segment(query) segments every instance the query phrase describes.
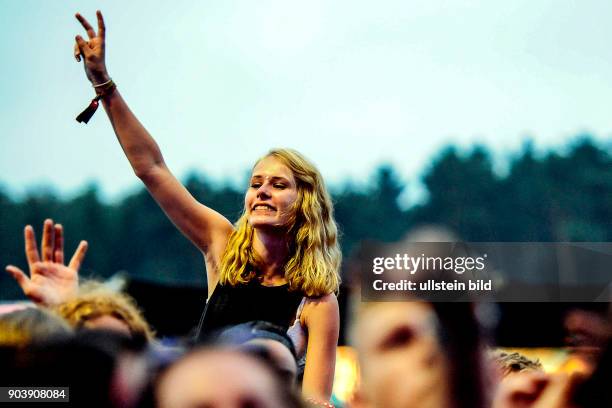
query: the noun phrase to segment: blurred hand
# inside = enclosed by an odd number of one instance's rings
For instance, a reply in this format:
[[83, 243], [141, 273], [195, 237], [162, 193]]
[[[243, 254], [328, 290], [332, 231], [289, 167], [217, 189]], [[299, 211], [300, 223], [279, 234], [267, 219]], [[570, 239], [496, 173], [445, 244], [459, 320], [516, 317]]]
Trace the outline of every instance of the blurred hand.
[[77, 62], [83, 60], [85, 70], [87, 77], [94, 85], [106, 82], [109, 78], [105, 63], [105, 25], [101, 11], [97, 11], [98, 32], [97, 34], [87, 20], [83, 16], [78, 13], [75, 15], [78, 20], [86, 31], [89, 39], [86, 41], [79, 35], [75, 36], [76, 43], [74, 47], [74, 55]]
[[42, 259], [39, 253], [33, 228], [29, 225], [24, 228], [25, 244], [25, 250], [30, 274], [29, 278], [19, 267], [7, 265], [6, 270], [18, 283], [26, 296], [39, 305], [50, 306], [58, 304], [68, 300], [76, 295], [78, 290], [78, 272], [86, 253], [88, 245], [86, 241], [81, 241], [68, 265], [64, 265], [64, 248], [63, 227], [59, 224], [54, 225], [52, 220], [48, 219], [44, 222], [41, 246], [42, 252]]
[[580, 376], [563, 374], [548, 374], [537, 372], [524, 372], [511, 375], [500, 383], [494, 397], [493, 408], [575, 408], [571, 401], [576, 384], [580, 381]]

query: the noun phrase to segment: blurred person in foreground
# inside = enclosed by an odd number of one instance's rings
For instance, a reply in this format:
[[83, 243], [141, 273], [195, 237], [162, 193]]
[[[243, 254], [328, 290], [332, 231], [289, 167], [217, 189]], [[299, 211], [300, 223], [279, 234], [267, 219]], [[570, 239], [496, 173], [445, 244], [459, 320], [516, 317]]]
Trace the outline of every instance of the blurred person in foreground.
[[612, 406], [612, 388], [610, 384], [612, 377], [612, 342], [610, 336], [612, 326], [610, 320], [609, 303], [593, 303], [591, 304], [575, 304], [566, 314], [564, 323], [567, 333], [566, 344], [571, 352], [569, 360], [563, 366], [569, 366], [569, 372], [562, 371], [554, 373], [534, 372], [520, 372], [506, 378], [499, 383], [495, 396], [493, 408], [600, 408]]
[[358, 408], [397, 408], [483, 408], [487, 406], [484, 387], [483, 364], [478, 326], [474, 317], [471, 303], [431, 303], [420, 301], [395, 302], [365, 302], [359, 306], [352, 333], [353, 341], [358, 353], [361, 381], [351, 406]]
[[141, 337], [149, 341], [154, 340], [154, 334], [132, 297], [123, 292], [112, 290], [100, 282], [89, 281], [80, 285], [77, 296], [55, 306], [56, 313], [63, 317], [75, 328], [102, 329], [115, 331], [130, 337]]
[[495, 408], [578, 408], [579, 406], [574, 404], [572, 400], [574, 391], [579, 381], [577, 376], [564, 373], [558, 374], [549, 374], [542, 372], [530, 371], [532, 372], [522, 372], [516, 373], [506, 378], [500, 382], [496, 390], [492, 407]]
[[[245, 196], [243, 213], [235, 225], [218, 212], [197, 201], [168, 168], [157, 143], [129, 108], [107, 71], [105, 56], [105, 23], [99, 10], [97, 16], [97, 32], [82, 15], [75, 15], [87, 33], [88, 40], [76, 35], [75, 58], [83, 61], [86, 75], [96, 93], [96, 98], [76, 120], [87, 122], [101, 100], [120, 144], [135, 173], [174, 224], [201, 252], [205, 261], [208, 292], [206, 308], [200, 324], [199, 336], [204, 337], [221, 328], [256, 320], [271, 322], [287, 330], [293, 326], [301, 331], [300, 356], [308, 349], [304, 372], [303, 393], [324, 403], [329, 400], [332, 391], [336, 349], [339, 333], [339, 309], [335, 294], [340, 286], [339, 268], [341, 257], [332, 202], [321, 175], [314, 165], [298, 152], [288, 149], [274, 149], [255, 162]], [[299, 319], [295, 319], [296, 311], [304, 303]]]
[[50, 339], [67, 338], [73, 334], [73, 329], [64, 319], [49, 311], [32, 307], [22, 309], [0, 315], [0, 346], [26, 347], [33, 343], [39, 342]]
[[578, 386], [573, 399], [577, 405], [584, 408], [612, 407], [612, 387], [610, 386], [612, 377], [612, 339], [603, 348], [599, 355], [599, 359], [595, 368], [586, 381]]
[[234, 349], [220, 348], [201, 348], [190, 352], [171, 366], [160, 376], [155, 389], [156, 407], [161, 408], [189, 408], [196, 407], [219, 408], [294, 408], [304, 407], [297, 394], [283, 382], [281, 378], [266, 364], [255, 356]]
[[[484, 408], [489, 406], [486, 379], [488, 375], [481, 328], [476, 316], [476, 304], [469, 302], [436, 302], [425, 300], [417, 292], [401, 293], [380, 292], [376, 301], [356, 301], [352, 319], [351, 338], [357, 352], [361, 378], [351, 407], [363, 408]], [[409, 253], [445, 254], [447, 242], [457, 242], [458, 238], [444, 228], [420, 228], [408, 234], [401, 242], [378, 247], [364, 253], [367, 260], [383, 255]], [[421, 268], [412, 276], [415, 282], [422, 280], [452, 281], [461, 278], [452, 271], [432, 271]], [[385, 272], [388, 281], [392, 282], [404, 278], [402, 270], [392, 269]], [[365, 273], [372, 273], [367, 267]]]
[[294, 345], [290, 337], [279, 327], [267, 322], [255, 321], [238, 325], [222, 330], [217, 339], [218, 344], [225, 346], [233, 346], [237, 349], [256, 356], [267, 362], [278, 374], [289, 387], [295, 388], [298, 374], [298, 367], [296, 359], [296, 353]]
[[572, 304], [570, 308], [566, 311], [564, 318], [564, 328], [566, 333], [565, 344], [571, 352], [571, 356], [569, 364], [573, 363], [580, 370], [586, 374], [591, 374], [595, 369], [601, 357], [602, 352], [612, 339], [612, 318], [610, 308], [612, 304], [601, 302], [594, 302], [590, 303], [580, 303]]
[[[0, 349], [0, 384], [15, 387], [68, 387], [65, 395], [71, 402], [65, 406], [86, 407], [112, 407], [131, 408], [136, 406], [140, 400], [146, 383], [149, 370], [144, 355], [145, 343], [118, 333], [109, 331], [84, 329], [68, 336], [51, 336], [45, 333], [31, 339], [30, 344], [17, 346], [3, 345]], [[33, 308], [28, 312], [47, 313], [42, 310]], [[69, 326], [64, 323], [66, 328], [70, 330]], [[42, 406], [46, 404], [33, 404]]]

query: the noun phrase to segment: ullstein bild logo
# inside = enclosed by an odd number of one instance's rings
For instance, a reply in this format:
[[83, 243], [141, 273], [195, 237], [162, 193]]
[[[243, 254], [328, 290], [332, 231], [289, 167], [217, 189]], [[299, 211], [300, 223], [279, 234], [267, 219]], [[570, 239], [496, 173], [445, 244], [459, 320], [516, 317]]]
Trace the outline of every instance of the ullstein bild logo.
[[451, 282], [445, 281], [438, 281], [431, 279], [424, 281], [416, 282], [404, 279], [397, 282], [386, 282], [382, 280], [373, 280], [373, 289], [377, 291], [464, 291], [468, 290], [473, 291], [489, 291], [493, 289], [491, 280], [469, 280], [466, 282], [462, 282], [455, 280]]
[[612, 302], [612, 290], [610, 268], [612, 264], [612, 243], [465, 243], [461, 242], [429, 243], [406, 242], [398, 244], [362, 247], [357, 264], [361, 274], [361, 284], [362, 300], [367, 301], [418, 299], [436, 301], [464, 301], [543, 302]]

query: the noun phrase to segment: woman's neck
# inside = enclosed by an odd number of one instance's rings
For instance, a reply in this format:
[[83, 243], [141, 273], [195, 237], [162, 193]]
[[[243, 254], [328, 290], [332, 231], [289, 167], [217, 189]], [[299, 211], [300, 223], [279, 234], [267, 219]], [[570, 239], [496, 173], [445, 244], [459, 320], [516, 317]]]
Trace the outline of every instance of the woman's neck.
[[253, 248], [262, 262], [260, 266], [261, 270], [262, 283], [269, 283], [273, 284], [284, 283], [284, 268], [287, 258], [288, 252], [285, 231], [267, 231], [255, 230], [253, 241]]

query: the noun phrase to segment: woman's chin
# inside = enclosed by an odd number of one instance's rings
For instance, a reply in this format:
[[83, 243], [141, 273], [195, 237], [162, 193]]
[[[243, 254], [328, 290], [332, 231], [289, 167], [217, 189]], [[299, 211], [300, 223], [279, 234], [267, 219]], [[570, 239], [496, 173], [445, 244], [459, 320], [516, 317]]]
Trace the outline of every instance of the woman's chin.
[[257, 216], [249, 218], [249, 223], [254, 229], [264, 231], [273, 231], [278, 232], [285, 231], [288, 227], [275, 218], [270, 218]]

